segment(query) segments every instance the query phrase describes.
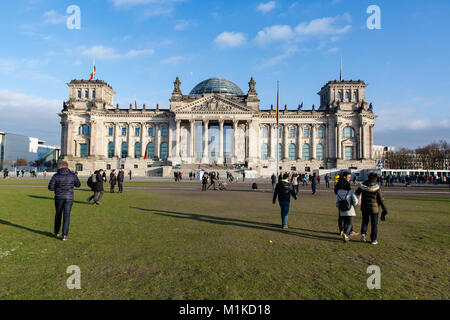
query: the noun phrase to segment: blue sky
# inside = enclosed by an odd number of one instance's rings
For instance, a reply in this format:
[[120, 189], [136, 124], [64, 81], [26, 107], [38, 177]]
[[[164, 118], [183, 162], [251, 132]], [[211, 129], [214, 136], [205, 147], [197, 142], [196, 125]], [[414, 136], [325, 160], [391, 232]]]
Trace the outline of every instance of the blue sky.
[[[133, 102], [135, 95], [139, 105], [168, 107], [174, 79], [180, 76], [182, 93], [188, 93], [199, 82], [211, 77], [222, 77], [234, 82], [246, 93], [250, 76], [255, 78], [262, 109], [269, 108], [276, 98], [276, 81], [280, 80], [281, 104], [295, 109], [304, 97], [305, 110], [319, 104], [317, 93], [326, 82], [338, 78], [340, 56], [344, 62], [344, 79], [361, 79], [369, 83], [365, 98], [373, 104], [378, 117], [375, 128], [375, 144], [417, 147], [439, 139], [450, 139], [450, 59], [449, 23], [450, 2], [446, 0], [420, 1], [308, 0], [288, 1], [102, 0], [91, 1], [39, 0], [4, 1], [0, 6], [0, 35], [2, 42], [0, 53], [0, 130], [39, 137], [52, 144], [60, 144], [60, 130], [58, 114], [68, 94], [66, 83], [73, 79], [87, 79], [92, 68], [92, 59], [96, 57], [97, 77], [109, 83], [117, 93], [115, 100], [123, 106]], [[369, 30], [366, 25], [368, 5], [378, 5], [381, 10], [381, 30]], [[69, 30], [66, 25], [67, 9], [72, 4], [81, 8], [81, 29]]]

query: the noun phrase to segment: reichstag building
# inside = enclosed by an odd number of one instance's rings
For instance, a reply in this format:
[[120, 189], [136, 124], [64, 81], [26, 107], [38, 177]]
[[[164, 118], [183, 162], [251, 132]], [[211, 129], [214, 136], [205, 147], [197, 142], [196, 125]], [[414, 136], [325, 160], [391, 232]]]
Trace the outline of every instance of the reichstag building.
[[149, 176], [159, 170], [169, 175], [171, 166], [178, 164], [183, 168], [193, 168], [200, 164], [205, 164], [230, 167], [239, 164], [256, 171], [261, 176], [269, 176], [276, 171], [276, 155], [283, 170], [295, 170], [301, 172], [311, 172], [315, 169], [362, 169], [375, 168], [375, 162], [372, 158], [374, 115], [372, 105], [365, 101], [365, 90], [367, 86], [364, 81], [330, 81], [319, 90], [320, 106], [309, 109], [279, 107], [279, 126], [277, 127], [275, 106], [261, 111], [254, 78], [250, 79], [246, 95], [236, 84], [224, 79], [212, 78], [198, 84], [187, 94], [182, 93], [180, 80], [176, 78], [170, 101], [170, 109], [160, 109], [158, 105], [150, 108], [145, 105], [138, 107], [134, 104], [124, 109], [114, 104], [114, 89], [103, 80], [72, 80], [69, 84], [69, 100], [64, 103], [63, 109], [60, 113], [62, 130], [61, 141], [61, 151], [63, 159], [69, 162], [71, 168], [86, 176], [98, 168], [132, 170], [134, 175]]

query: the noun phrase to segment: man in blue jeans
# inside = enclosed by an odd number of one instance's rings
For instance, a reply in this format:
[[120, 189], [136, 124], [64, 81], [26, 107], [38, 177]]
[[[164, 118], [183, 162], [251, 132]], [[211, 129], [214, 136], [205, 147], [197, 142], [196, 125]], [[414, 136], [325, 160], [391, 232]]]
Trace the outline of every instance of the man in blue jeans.
[[273, 197], [273, 204], [275, 204], [278, 195], [279, 204], [281, 209], [282, 229], [288, 229], [287, 221], [290, 207], [290, 197], [291, 195], [297, 200], [296, 194], [293, 188], [289, 182], [289, 173], [285, 173], [280, 181], [276, 186]]
[[48, 186], [48, 190], [55, 192], [55, 206], [56, 212], [54, 230], [55, 237], [59, 238], [59, 234], [61, 227], [61, 221], [63, 216], [63, 228], [62, 239], [63, 241], [67, 240], [69, 231], [70, 215], [74, 199], [74, 187], [80, 188], [81, 184], [78, 178], [73, 172], [68, 169], [68, 163], [65, 161], [61, 161], [60, 168], [52, 178]]

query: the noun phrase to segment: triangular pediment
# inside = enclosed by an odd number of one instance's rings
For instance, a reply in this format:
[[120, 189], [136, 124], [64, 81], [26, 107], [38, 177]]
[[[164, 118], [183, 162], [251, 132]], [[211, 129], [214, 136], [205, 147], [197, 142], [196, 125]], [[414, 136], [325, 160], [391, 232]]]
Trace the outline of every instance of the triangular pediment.
[[251, 112], [253, 111], [244, 106], [229, 100], [223, 96], [215, 95], [211, 95], [213, 96], [203, 97], [198, 99], [176, 109], [174, 112], [187, 113], [221, 113], [225, 112], [230, 113], [234, 113]]

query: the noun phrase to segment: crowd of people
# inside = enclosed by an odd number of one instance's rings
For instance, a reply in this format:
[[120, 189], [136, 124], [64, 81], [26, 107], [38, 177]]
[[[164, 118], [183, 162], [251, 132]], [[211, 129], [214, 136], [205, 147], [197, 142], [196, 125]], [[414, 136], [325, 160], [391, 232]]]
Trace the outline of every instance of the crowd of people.
[[[343, 171], [335, 179], [335, 184], [334, 191], [336, 195], [336, 206], [338, 209], [338, 221], [339, 233], [345, 243], [349, 241], [351, 236], [356, 236], [360, 234], [353, 230], [353, 219], [356, 215], [356, 206], [360, 206], [362, 215], [361, 240], [366, 243], [369, 221], [371, 225], [370, 243], [374, 245], [378, 244], [377, 238], [378, 234], [378, 219], [381, 212], [380, 220], [384, 221], [388, 212], [378, 182], [379, 178], [376, 173], [370, 173], [366, 181], [358, 185], [356, 191], [353, 191], [350, 182], [352, 177], [350, 172]], [[275, 205], [277, 197], [281, 211], [281, 225], [284, 230], [288, 228], [287, 223], [291, 196], [296, 200], [299, 193], [299, 185], [304, 176], [296, 173], [290, 173], [285, 172], [278, 177], [278, 182], [276, 182], [277, 178], [274, 173], [271, 178], [272, 185], [274, 190], [272, 201]], [[312, 193], [316, 194], [316, 185], [320, 182], [314, 173], [310, 180], [312, 187]], [[328, 185], [330, 176], [324, 176]]]

